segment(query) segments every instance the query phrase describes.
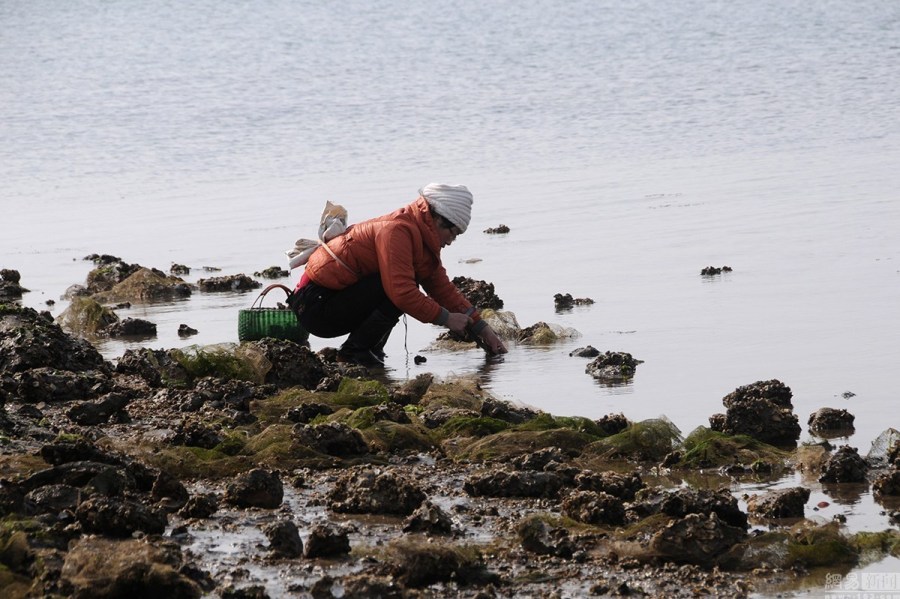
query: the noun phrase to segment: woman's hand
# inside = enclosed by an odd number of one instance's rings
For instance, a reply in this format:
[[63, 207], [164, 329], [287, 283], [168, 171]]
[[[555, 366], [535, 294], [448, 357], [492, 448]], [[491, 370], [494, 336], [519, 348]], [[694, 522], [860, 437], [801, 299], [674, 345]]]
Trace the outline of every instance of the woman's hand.
[[509, 352], [499, 337], [488, 324], [481, 332], [480, 335], [490, 349], [495, 354], [504, 354]]
[[472, 319], [465, 314], [452, 312], [449, 315], [446, 325], [451, 331], [459, 335], [464, 335], [468, 326], [472, 323]]

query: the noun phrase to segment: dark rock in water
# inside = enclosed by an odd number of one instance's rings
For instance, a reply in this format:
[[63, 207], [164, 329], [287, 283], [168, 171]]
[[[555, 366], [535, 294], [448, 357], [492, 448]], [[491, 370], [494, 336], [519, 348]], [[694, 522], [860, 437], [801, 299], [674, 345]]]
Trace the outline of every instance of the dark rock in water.
[[207, 278], [198, 280], [197, 285], [201, 291], [206, 292], [248, 291], [260, 288], [262, 284], [248, 276], [243, 274]]
[[254, 273], [254, 276], [269, 279], [278, 279], [287, 277], [291, 274], [289, 271], [277, 266], [272, 266], [260, 271]]
[[7, 269], [0, 269], [0, 303], [7, 301], [16, 301], [22, 298], [23, 294], [29, 291], [19, 284], [20, 278], [20, 274], [17, 270]]
[[73, 372], [94, 371], [109, 373], [110, 368], [98, 351], [85, 340], [77, 339], [65, 333], [53, 320], [49, 313], [39, 313], [30, 308], [18, 307], [4, 303], [0, 308], [0, 374], [8, 375], [31, 369], [44, 367]]
[[282, 481], [277, 473], [257, 468], [239, 475], [227, 485], [224, 499], [226, 503], [240, 507], [255, 507], [275, 509], [282, 504], [284, 493]]
[[854, 483], [865, 482], [868, 469], [868, 465], [855, 448], [845, 445], [840, 447], [822, 466], [822, 473], [818, 480], [823, 483]]
[[496, 227], [485, 229], [483, 233], [490, 234], [505, 234], [510, 232], [510, 228], [503, 224], [501, 224]]
[[219, 508], [219, 501], [215, 494], [208, 493], [204, 494], [191, 496], [178, 513], [180, 517], [187, 518], [206, 519], [212, 516]]
[[824, 407], [818, 410], [809, 416], [808, 422], [811, 432], [852, 432], [855, 417], [845, 409], [837, 409]]
[[666, 560], [678, 563], [691, 563], [709, 567], [715, 558], [745, 538], [746, 534], [744, 529], [728, 525], [714, 513], [706, 514], [689, 514], [682, 518], [674, 521], [657, 533], [651, 538], [650, 545], [652, 551]]
[[734, 270], [728, 266], [717, 267], [709, 266], [701, 269], [701, 276], [713, 276], [721, 274], [724, 272], [731, 272]]
[[149, 534], [163, 534], [167, 523], [167, 518], [163, 511], [150, 508], [138, 502], [109, 497], [93, 497], [79, 504], [76, 516], [84, 531], [114, 537], [129, 537], [135, 532], [139, 531]]
[[512, 471], [500, 469], [484, 473], [472, 475], [465, 481], [463, 487], [466, 493], [473, 496], [535, 498], [543, 497], [550, 498], [556, 498], [564, 483], [564, 478], [557, 472]]
[[177, 276], [184, 276], [189, 275], [191, 270], [190, 267], [181, 264], [173, 263], [170, 268], [170, 274]]
[[776, 379], [765, 381], [758, 381], [749, 385], [739, 387], [724, 397], [722, 401], [725, 408], [731, 408], [734, 404], [751, 400], [764, 399], [769, 401], [778, 407], [785, 408], [793, 408], [792, 401], [792, 392], [790, 388], [780, 381]]
[[[147, 302], [167, 300], [188, 297], [192, 294], [191, 287], [180, 278], [166, 274], [159, 270], [140, 267], [123, 280], [115, 283], [111, 288], [97, 291], [91, 294], [98, 302]], [[88, 289], [92, 289], [89, 281]]]
[[591, 305], [595, 303], [593, 299], [589, 298], [574, 298], [571, 294], [565, 293], [567, 294], [556, 293], [554, 296], [554, 304], [557, 311], [569, 310], [576, 306]]
[[621, 413], [617, 414], [608, 414], [595, 421], [595, 423], [601, 430], [605, 436], [611, 436], [625, 430], [630, 424], [627, 418]]
[[407, 519], [404, 523], [403, 532], [420, 532], [435, 535], [448, 534], [452, 532], [453, 523], [450, 517], [438, 506], [426, 500]]
[[304, 551], [304, 557], [309, 559], [333, 557], [349, 554], [351, 549], [347, 532], [327, 523], [315, 525], [310, 532]]
[[0, 282], [7, 283], [11, 283], [18, 284], [21, 279], [21, 274], [16, 270], [3, 268], [5, 269], [0, 269]]
[[647, 517], [658, 513], [662, 513], [674, 518], [680, 518], [690, 514], [709, 514], [714, 513], [726, 524], [743, 529], [748, 528], [747, 514], [740, 510], [737, 500], [727, 488], [717, 490], [683, 488], [673, 491], [643, 491], [635, 501], [630, 504], [629, 510], [639, 517]]
[[426, 498], [425, 493], [416, 485], [405, 477], [389, 471], [374, 469], [354, 470], [340, 475], [328, 498], [329, 506], [334, 512], [342, 513], [389, 514], [407, 516], [413, 513]]
[[900, 495], [900, 470], [895, 469], [888, 472], [883, 473], [878, 476], [873, 483], [873, 492], [876, 497], [892, 496], [896, 496]]
[[198, 334], [198, 330], [195, 329], [185, 324], [180, 324], [178, 329], [178, 333], [179, 337], [187, 337], [192, 336]]
[[106, 328], [104, 331], [108, 336], [113, 338], [126, 337], [139, 337], [144, 338], [155, 337], [157, 334], [157, 328], [156, 324], [142, 319], [132, 318], [129, 317]]
[[543, 555], [550, 555], [568, 559], [572, 557], [576, 546], [572, 541], [567, 530], [561, 527], [555, 527], [550, 525], [542, 519], [532, 517], [524, 520], [518, 525], [516, 531], [523, 549], [528, 552]]
[[575, 491], [563, 499], [562, 506], [562, 514], [579, 522], [596, 525], [622, 525], [625, 520], [625, 511], [622, 500], [606, 493], [593, 491]]
[[723, 398], [723, 404], [728, 408], [725, 415], [714, 415], [709, 418], [711, 430], [733, 435], [745, 434], [767, 443], [778, 446], [794, 445], [799, 438], [801, 431], [797, 416], [792, 411], [793, 407], [791, 402], [792, 394], [790, 388], [775, 379], [768, 381], [760, 381], [750, 385], [740, 387]]
[[474, 306], [480, 310], [488, 308], [489, 309], [498, 310], [502, 309], [504, 304], [503, 300], [498, 297], [495, 292], [494, 284], [461, 276], [457, 276], [451, 281]]
[[622, 352], [612, 352], [608, 351], [593, 359], [586, 367], [585, 372], [589, 374], [596, 379], [608, 383], [622, 383], [634, 377], [636, 366], [643, 361], [635, 359], [630, 353]]
[[287, 520], [280, 520], [264, 527], [263, 532], [269, 541], [269, 549], [276, 555], [280, 557], [293, 558], [302, 556], [304, 548], [297, 526], [293, 521]]
[[165, 541], [150, 541], [134, 539], [120, 540], [97, 537], [83, 537], [75, 543], [67, 553], [60, 574], [60, 584], [65, 596], [99, 599], [114, 599], [124, 597], [165, 597], [169, 599], [198, 599], [202, 594], [201, 587], [180, 572], [184, 565], [180, 549], [177, 544]]
[[588, 345], [588, 346], [576, 349], [569, 353], [570, 356], [575, 357], [594, 358], [600, 355], [600, 351], [592, 346]]
[[801, 486], [787, 489], [780, 489], [753, 496], [748, 499], [748, 511], [756, 517], [767, 519], [792, 518], [804, 518], [804, 507], [810, 496], [810, 490]]
[[297, 424], [292, 431], [293, 437], [297, 443], [304, 445], [322, 453], [339, 457], [349, 457], [365, 455], [369, 452], [369, 447], [358, 430], [339, 422], [328, 422], [315, 425]]
[[130, 401], [130, 397], [122, 393], [113, 392], [107, 394], [98, 400], [93, 402], [84, 402], [71, 407], [66, 414], [70, 420], [80, 425], [87, 426], [92, 426], [108, 422], [114, 416], [120, 415]]
[[139, 264], [129, 264], [114, 256], [93, 254], [84, 259], [94, 262], [96, 268], [89, 272], [87, 276], [87, 289], [90, 295], [110, 290], [142, 268]]

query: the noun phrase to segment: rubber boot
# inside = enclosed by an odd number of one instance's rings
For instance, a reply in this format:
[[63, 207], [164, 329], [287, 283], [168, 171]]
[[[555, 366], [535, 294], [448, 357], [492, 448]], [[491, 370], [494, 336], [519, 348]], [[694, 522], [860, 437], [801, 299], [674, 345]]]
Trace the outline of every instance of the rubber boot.
[[384, 365], [384, 356], [383, 349], [389, 335], [399, 318], [392, 318], [386, 315], [379, 310], [375, 310], [361, 325], [351, 333], [338, 351], [338, 361], [376, 367]]

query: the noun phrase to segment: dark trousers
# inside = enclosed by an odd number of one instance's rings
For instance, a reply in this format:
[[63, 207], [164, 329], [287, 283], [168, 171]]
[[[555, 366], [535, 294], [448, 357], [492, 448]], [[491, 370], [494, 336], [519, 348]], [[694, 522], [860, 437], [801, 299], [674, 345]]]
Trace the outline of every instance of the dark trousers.
[[342, 290], [335, 291], [320, 286], [311, 281], [292, 296], [291, 307], [297, 314], [300, 323], [310, 334], [324, 338], [333, 338], [356, 331], [376, 311], [395, 322], [402, 313], [386, 296], [379, 274], [373, 274]]

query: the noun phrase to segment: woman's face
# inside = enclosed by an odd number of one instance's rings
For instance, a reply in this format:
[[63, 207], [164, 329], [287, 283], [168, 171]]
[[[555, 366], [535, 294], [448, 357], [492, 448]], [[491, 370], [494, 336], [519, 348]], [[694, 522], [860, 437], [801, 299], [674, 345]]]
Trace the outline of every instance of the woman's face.
[[444, 218], [437, 214], [435, 220], [442, 248], [450, 245], [457, 237], [460, 233], [459, 229]]

